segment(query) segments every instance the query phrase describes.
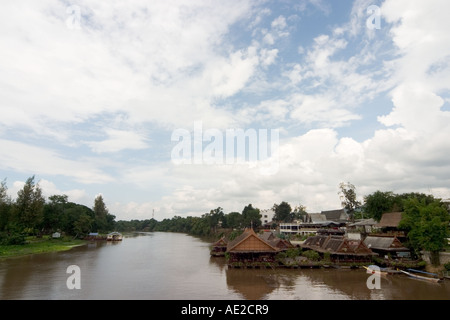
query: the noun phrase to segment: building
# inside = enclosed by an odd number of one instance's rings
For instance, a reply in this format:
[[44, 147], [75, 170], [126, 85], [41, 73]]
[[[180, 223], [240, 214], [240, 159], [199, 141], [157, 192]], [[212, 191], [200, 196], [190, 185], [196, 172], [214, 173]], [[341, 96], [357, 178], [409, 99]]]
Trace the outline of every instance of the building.
[[227, 247], [227, 242], [225, 238], [223, 237], [217, 241], [213, 244], [211, 249], [210, 252], [211, 256], [219, 257], [220, 256], [225, 256], [225, 254]]
[[352, 240], [342, 236], [324, 235], [316, 235], [318, 236], [309, 237], [301, 246], [302, 248], [316, 251], [323, 256], [327, 252], [330, 256], [331, 261], [336, 262], [370, 262], [373, 256], [377, 255], [360, 240]]
[[264, 227], [268, 227], [270, 228], [273, 222], [273, 218], [275, 214], [275, 211], [272, 209], [265, 209], [267, 210], [262, 210], [260, 211], [261, 217], [261, 225]]
[[364, 240], [364, 244], [374, 252], [378, 253], [382, 257], [401, 258], [410, 258], [410, 250], [403, 245], [398, 239], [397, 237], [393, 236], [381, 236], [369, 235]]
[[404, 241], [406, 238], [406, 233], [398, 228], [399, 224], [402, 219], [402, 212], [392, 212], [388, 213], [383, 214], [379, 223], [374, 225], [373, 227], [378, 230], [380, 234], [392, 236], [396, 236], [400, 241]]
[[275, 255], [281, 251], [277, 247], [273, 246], [270, 242], [263, 239], [256, 234], [253, 229], [247, 227], [242, 234], [227, 244], [227, 248], [226, 252], [229, 254], [228, 264], [239, 263], [249, 264], [258, 263], [271, 263], [275, 262]]
[[340, 223], [345, 223], [349, 221], [349, 217], [345, 209], [336, 209], [338, 210], [334, 210], [322, 211], [321, 214], [325, 216], [327, 221], [332, 221]]
[[358, 240], [364, 240], [365, 237], [373, 231], [374, 227], [377, 223], [374, 219], [370, 218], [371, 219], [362, 219], [357, 221], [353, 223], [347, 224], [346, 229], [347, 234], [348, 238]]

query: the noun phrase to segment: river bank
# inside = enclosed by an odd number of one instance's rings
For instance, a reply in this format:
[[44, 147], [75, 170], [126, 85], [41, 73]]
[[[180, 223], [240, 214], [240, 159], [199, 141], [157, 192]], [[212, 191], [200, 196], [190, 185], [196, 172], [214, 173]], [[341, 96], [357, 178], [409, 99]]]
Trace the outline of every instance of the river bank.
[[21, 245], [0, 245], [0, 259], [4, 259], [8, 258], [19, 257], [32, 254], [46, 253], [53, 252], [70, 250], [72, 248], [78, 246], [85, 245], [88, 241], [77, 239], [67, 238], [53, 239], [49, 237], [45, 237], [41, 238], [32, 237], [27, 239], [26, 243]]

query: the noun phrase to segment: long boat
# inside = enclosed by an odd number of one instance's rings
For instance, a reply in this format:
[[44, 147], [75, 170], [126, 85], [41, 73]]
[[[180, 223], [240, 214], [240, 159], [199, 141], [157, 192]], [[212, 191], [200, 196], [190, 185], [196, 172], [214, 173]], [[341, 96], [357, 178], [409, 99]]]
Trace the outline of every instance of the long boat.
[[416, 274], [411, 273], [403, 270], [398, 270], [401, 272], [407, 275], [412, 278], [422, 280], [424, 280], [436, 283], [441, 282], [442, 280], [438, 278], [433, 278], [425, 276], [423, 276]]
[[383, 270], [380, 268], [379, 267], [375, 268], [375, 267], [371, 265], [367, 267], [366, 266], [362, 266], [367, 270], [367, 273], [373, 274], [384, 275], [388, 275], [388, 272]]

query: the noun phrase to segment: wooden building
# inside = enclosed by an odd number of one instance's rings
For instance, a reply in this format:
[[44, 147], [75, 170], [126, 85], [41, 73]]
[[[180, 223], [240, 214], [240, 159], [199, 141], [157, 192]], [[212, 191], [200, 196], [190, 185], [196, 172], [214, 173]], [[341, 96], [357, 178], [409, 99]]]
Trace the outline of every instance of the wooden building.
[[371, 261], [373, 256], [377, 255], [360, 240], [353, 240], [342, 236], [324, 235], [319, 235], [308, 238], [302, 245], [302, 248], [316, 251], [320, 254], [329, 253], [330, 257], [333, 262], [362, 262]]
[[379, 255], [383, 257], [387, 256], [391, 256], [391, 258], [405, 258], [409, 257], [410, 250], [401, 243], [397, 237], [393, 236], [380, 236], [370, 235], [364, 239], [364, 244], [368, 247], [374, 252], [378, 253]]
[[220, 256], [225, 256], [225, 253], [227, 249], [227, 245], [228, 243], [224, 236], [220, 239], [212, 245], [212, 247], [210, 251], [211, 256], [219, 257]]
[[379, 223], [374, 225], [374, 228], [378, 229], [383, 235], [395, 236], [401, 241], [406, 240], [406, 233], [399, 229], [399, 224], [402, 218], [402, 212], [392, 212], [388, 213], [383, 214]]
[[281, 250], [269, 242], [263, 239], [256, 234], [253, 229], [245, 229], [243, 233], [232, 241], [227, 244], [227, 252], [229, 256], [228, 260], [228, 264], [238, 263], [240, 262], [245, 264], [260, 263], [271, 263], [275, 262], [275, 255]]

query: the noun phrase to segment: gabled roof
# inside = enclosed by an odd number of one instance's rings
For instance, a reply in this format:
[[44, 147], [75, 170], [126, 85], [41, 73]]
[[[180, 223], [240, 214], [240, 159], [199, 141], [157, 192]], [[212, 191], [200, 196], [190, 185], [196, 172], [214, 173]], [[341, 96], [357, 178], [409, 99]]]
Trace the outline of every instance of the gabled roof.
[[326, 216], [320, 213], [312, 213], [307, 215], [307, 222], [314, 223], [321, 223], [327, 221], [327, 220]]
[[326, 220], [335, 221], [347, 220], [348, 218], [348, 216], [344, 209], [337, 209], [339, 210], [334, 210], [322, 211], [321, 214], [325, 215], [326, 219]]
[[340, 236], [326, 236], [321, 235], [315, 236], [309, 238], [303, 243], [302, 247], [314, 250], [320, 252], [329, 252], [333, 254], [338, 254], [345, 255], [343, 254], [366, 255], [376, 255], [372, 250], [365, 245], [362, 241], [358, 240], [351, 240], [347, 238]]
[[272, 233], [274, 232], [268, 231], [264, 231], [263, 233], [259, 235], [260, 237], [261, 238], [266, 241], [272, 240], [276, 238], [274, 234]]
[[262, 239], [251, 229], [245, 229], [243, 233], [227, 245], [227, 251], [230, 252], [275, 252], [280, 251], [268, 242]]
[[391, 237], [381, 236], [368, 236], [364, 241], [365, 245], [370, 248], [373, 249], [385, 250], [390, 251], [409, 251], [395, 236]]
[[223, 246], [221, 247], [226, 246], [227, 246], [227, 242], [223, 236], [222, 238], [218, 240], [218, 241], [213, 244], [214, 247]]
[[398, 227], [399, 224], [402, 218], [402, 212], [393, 212], [389, 213], [385, 213], [383, 214], [379, 223], [374, 226], [377, 227], [382, 228], [385, 227], [394, 227], [394, 228]]

